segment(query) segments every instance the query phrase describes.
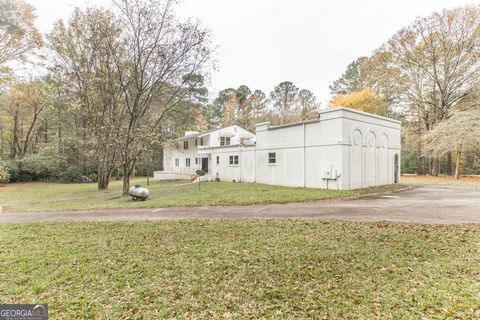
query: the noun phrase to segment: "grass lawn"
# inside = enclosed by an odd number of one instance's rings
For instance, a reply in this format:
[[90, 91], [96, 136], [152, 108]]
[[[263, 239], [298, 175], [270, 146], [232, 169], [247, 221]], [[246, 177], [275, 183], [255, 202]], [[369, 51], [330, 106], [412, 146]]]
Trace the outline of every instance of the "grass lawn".
[[187, 220], [189, 221], [118, 223], [77, 223], [0, 225], [0, 302], [5, 303], [48, 303], [51, 319], [261, 319], [480, 319], [480, 258], [479, 254], [480, 226], [422, 226], [407, 224], [328, 222], [309, 220], [253, 220], [219, 221]]
[[[395, 185], [348, 191], [344, 191], [286, 187], [246, 183], [214, 182], [202, 183], [200, 191], [197, 185], [182, 181], [152, 183], [148, 187], [150, 191], [150, 198], [146, 201], [132, 201], [130, 197], [121, 197], [121, 181], [113, 181], [108, 192], [98, 192], [96, 184], [83, 184], [33, 183], [24, 183], [8, 184], [0, 187], [0, 206], [5, 211], [29, 211], [33, 210], [44, 211], [83, 210], [124, 208], [142, 208], [213, 205], [230, 205], [280, 203], [308, 201], [350, 197], [368, 193], [398, 189], [402, 185]], [[146, 178], [132, 180], [132, 184], [141, 184], [146, 186]]]

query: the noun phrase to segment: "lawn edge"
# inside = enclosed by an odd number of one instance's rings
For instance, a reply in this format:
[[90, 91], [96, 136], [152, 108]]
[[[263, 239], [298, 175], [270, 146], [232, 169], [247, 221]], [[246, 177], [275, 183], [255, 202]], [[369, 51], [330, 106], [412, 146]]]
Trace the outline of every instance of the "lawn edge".
[[219, 204], [197, 205], [172, 206], [152, 207], [130, 208], [110, 208], [88, 209], [55, 210], [47, 211], [0, 211], [0, 215], [5, 214], [30, 214], [34, 213], [37, 214], [60, 213], [62, 212], [67, 213], [99, 212], [126, 211], [133, 211], [138, 210], [138, 211], [175, 208], [197, 208], [220, 207], [231, 207], [240, 206], [244, 207], [251, 206], [284, 205], [305, 203], [324, 202], [333, 202], [366, 198], [373, 197], [384, 194], [389, 194], [401, 192], [416, 188], [421, 186], [408, 185], [398, 189], [385, 191], [368, 193], [342, 197], [326, 199], [315, 199], [299, 201], [290, 201], [284, 202], [278, 201], [262, 203], [232, 204]]

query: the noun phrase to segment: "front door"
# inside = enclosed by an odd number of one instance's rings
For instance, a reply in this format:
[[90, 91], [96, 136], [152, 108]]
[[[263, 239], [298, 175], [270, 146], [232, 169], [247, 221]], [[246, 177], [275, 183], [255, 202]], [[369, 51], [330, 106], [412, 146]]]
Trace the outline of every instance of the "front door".
[[208, 173], [208, 158], [202, 158], [202, 170], [207, 173]]

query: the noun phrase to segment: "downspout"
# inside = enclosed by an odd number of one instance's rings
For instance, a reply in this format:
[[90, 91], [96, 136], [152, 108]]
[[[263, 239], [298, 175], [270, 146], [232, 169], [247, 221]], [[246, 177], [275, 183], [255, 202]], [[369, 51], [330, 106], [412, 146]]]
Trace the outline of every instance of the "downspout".
[[242, 169], [243, 162], [242, 153], [243, 147], [241, 144], [240, 148], [239, 159], [240, 175], [239, 178], [239, 182], [242, 182], [242, 174], [243, 170]]
[[256, 142], [255, 140], [254, 153], [254, 183], [258, 182], [257, 181], [257, 174], [256, 176], [257, 170], [257, 155]]
[[306, 123], [303, 123], [303, 163], [303, 179], [304, 189], [306, 186]]

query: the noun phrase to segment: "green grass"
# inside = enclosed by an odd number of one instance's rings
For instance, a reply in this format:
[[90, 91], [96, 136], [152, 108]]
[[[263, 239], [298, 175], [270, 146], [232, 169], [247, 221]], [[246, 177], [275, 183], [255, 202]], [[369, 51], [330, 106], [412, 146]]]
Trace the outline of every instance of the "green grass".
[[349, 319], [480, 319], [479, 226], [422, 226], [406, 224], [327, 222], [308, 220], [253, 220], [219, 221], [189, 220], [185, 221], [120, 223], [77, 223], [0, 225], [0, 302], [5, 303], [48, 303], [51, 319]]
[[[202, 183], [200, 191], [197, 185], [182, 181], [153, 183], [148, 187], [150, 191], [150, 198], [146, 201], [132, 201], [130, 197], [121, 197], [121, 181], [113, 181], [108, 192], [98, 192], [96, 184], [23, 183], [8, 184], [0, 188], [0, 206], [5, 211], [15, 211], [19, 212], [32, 211], [92, 210], [99, 209], [174, 207], [179, 206], [230, 205], [280, 203], [331, 199], [350, 197], [368, 193], [398, 189], [400, 185], [387, 186], [349, 191], [325, 190], [321, 189], [295, 188], [247, 183], [214, 182]], [[133, 179], [132, 184], [139, 183], [146, 186], [146, 179]]]

